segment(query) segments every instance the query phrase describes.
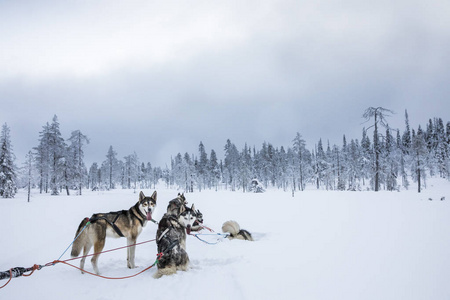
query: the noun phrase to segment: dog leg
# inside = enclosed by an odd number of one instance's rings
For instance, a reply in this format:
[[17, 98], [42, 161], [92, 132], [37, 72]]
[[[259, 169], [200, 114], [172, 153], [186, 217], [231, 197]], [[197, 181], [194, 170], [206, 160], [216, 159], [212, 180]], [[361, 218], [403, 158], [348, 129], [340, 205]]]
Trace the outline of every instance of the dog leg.
[[128, 268], [132, 269], [136, 267], [135, 264], [135, 246], [131, 246], [129, 245], [133, 245], [136, 243], [136, 239], [128, 238], [127, 239], [127, 245], [129, 246], [127, 249], [127, 264]]
[[[99, 253], [103, 250], [105, 243], [105, 238], [99, 238], [98, 240], [94, 242], [94, 253]], [[91, 261], [95, 272], [98, 276], [100, 274], [97, 263], [98, 259], [98, 258], [100, 254], [96, 254], [92, 257]]]
[[[83, 248], [83, 257], [80, 262], [80, 269], [84, 270], [85, 263], [86, 257], [86, 256], [89, 252], [92, 246], [91, 242], [88, 240], [87, 240]], [[82, 274], [84, 274], [84, 271], [81, 271]]]
[[156, 273], [152, 276], [156, 279], [160, 278], [165, 275], [171, 275], [176, 273], [177, 269], [178, 268], [174, 265], [169, 265], [171, 266], [165, 266], [167, 267], [160, 269], [159, 267]]

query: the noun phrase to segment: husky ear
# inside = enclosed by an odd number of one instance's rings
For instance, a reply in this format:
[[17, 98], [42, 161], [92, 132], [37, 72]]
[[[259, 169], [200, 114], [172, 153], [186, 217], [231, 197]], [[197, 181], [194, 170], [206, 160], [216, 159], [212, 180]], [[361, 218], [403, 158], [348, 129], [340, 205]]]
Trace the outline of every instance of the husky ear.
[[145, 197], [144, 193], [141, 191], [140, 192], [139, 197], [139, 201], [142, 201]]
[[179, 210], [179, 214], [181, 215], [186, 209], [184, 205], [181, 205], [180, 209]]
[[191, 209], [191, 210], [195, 212], [195, 208], [194, 204], [192, 204]]
[[156, 203], [157, 197], [157, 193], [158, 192], [154, 191], [151, 197], [152, 198], [155, 200]]

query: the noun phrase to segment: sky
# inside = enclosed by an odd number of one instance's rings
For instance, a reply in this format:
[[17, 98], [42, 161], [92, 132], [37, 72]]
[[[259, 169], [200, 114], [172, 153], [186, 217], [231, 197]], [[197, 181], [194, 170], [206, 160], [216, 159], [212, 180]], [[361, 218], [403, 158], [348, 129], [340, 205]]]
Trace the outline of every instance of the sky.
[[88, 168], [91, 163], [104, 161], [109, 147], [113, 146], [120, 159], [136, 151], [140, 161], [163, 167], [178, 153], [198, 154], [198, 144], [202, 141], [208, 154], [213, 148], [221, 159], [228, 138], [241, 150], [245, 143], [258, 149], [265, 140], [277, 147], [290, 147], [297, 132], [302, 135], [311, 150], [319, 139], [341, 146], [343, 134], [348, 140], [361, 138], [364, 125], [363, 112], [370, 107], [384, 107], [396, 113], [387, 119], [391, 127], [404, 129], [404, 114], [407, 109], [412, 127], [425, 126], [430, 118], [438, 117], [450, 122], [450, 2], [443, 0], [388, 0], [256, 1], [144, 1], [138, 0], [116, 1], [0, 1], [0, 124], [7, 123], [11, 130], [11, 140], [18, 164], [25, 159], [25, 154], [38, 144], [39, 133], [44, 125], [57, 115], [63, 137], [69, 139], [71, 131], [79, 130], [90, 138], [90, 144], [85, 147], [85, 161]]

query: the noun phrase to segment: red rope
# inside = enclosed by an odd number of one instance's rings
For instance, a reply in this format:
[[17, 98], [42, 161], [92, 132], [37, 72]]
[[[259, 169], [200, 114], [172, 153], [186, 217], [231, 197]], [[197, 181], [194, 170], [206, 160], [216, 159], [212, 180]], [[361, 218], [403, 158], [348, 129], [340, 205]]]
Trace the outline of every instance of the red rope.
[[65, 261], [60, 261], [56, 260], [53, 262], [54, 264], [58, 263], [62, 263], [77, 269], [88, 274], [99, 277], [105, 279], [112, 279], [110, 280], [119, 279], [126, 279], [134, 277], [139, 275], [155, 266], [159, 261], [160, 258], [162, 257], [163, 253], [159, 253], [158, 252], [156, 261], [150, 266], [139, 272], [135, 274], [129, 276], [119, 277], [110, 277], [104, 276], [87, 271], [82, 269], [78, 267], [68, 263]]
[[[57, 263], [62, 263], [80, 270], [91, 275], [100, 277], [106, 279], [122, 279], [131, 278], [136, 276], [150, 269], [157, 264], [159, 260], [163, 255], [163, 253], [158, 253], [156, 261], [152, 265], [141, 271], [133, 275], [122, 277], [116, 277], [118, 278], [102, 276], [94, 273], [89, 272], [73, 265], [66, 262], [79, 259], [110, 252], [126, 248], [143, 244], [157, 240], [155, 239], [152, 240], [150, 240], [125, 246], [104, 251], [92, 254], [77, 257], [65, 260], [64, 261], [58, 260], [45, 264], [44, 267], [55, 265]], [[38, 265], [34, 264], [32, 268], [31, 274], [23, 274], [22, 276], [27, 277], [33, 275], [34, 271], [42, 268], [43, 266]], [[9, 284], [12, 278], [12, 267], [9, 271], [10, 273], [10, 277], [8, 281], [4, 285], [0, 287], [0, 289], [4, 288], [5, 286]]]
[[96, 253], [80, 256], [62, 261], [56, 260], [45, 265], [46, 266], [54, 265], [56, 261], [57, 262], [66, 262], [70, 261], [84, 258], [89, 257], [96, 255], [100, 255], [101, 254], [110, 252], [135, 246], [151, 242], [155, 241], [157, 239], [151, 239], [153, 240], [149, 240], [142, 242], [134, 244], [116, 248]]
[[210, 232], [214, 232], [214, 230], [212, 230], [212, 229], [208, 227], [203, 225], [204, 224], [200, 224], [200, 228], [201, 227], [210, 231]]
[[30, 274], [23, 274], [22, 276], [26, 277], [30, 276], [35, 272], [33, 271], [38, 270], [42, 267], [40, 266], [35, 264], [34, 266], [33, 264], [32, 270]]

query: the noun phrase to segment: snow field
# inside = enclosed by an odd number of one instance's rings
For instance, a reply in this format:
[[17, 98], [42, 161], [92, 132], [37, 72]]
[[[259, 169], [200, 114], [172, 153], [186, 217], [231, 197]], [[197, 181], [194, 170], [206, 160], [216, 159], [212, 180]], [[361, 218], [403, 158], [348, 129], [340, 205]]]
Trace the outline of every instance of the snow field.
[[[450, 275], [450, 235], [449, 200], [450, 182], [433, 180], [421, 195], [413, 191], [391, 192], [337, 192], [308, 190], [296, 193], [294, 199], [289, 192], [270, 190], [263, 194], [222, 191], [205, 191], [185, 194], [190, 206], [192, 202], [204, 215], [204, 224], [219, 232], [224, 221], [235, 220], [255, 236], [255, 242], [226, 239], [216, 245], [208, 245], [191, 236], [187, 240], [187, 249], [191, 262], [191, 270], [158, 279], [151, 277], [157, 269], [152, 269], [134, 278], [122, 280], [105, 280], [87, 274], [83, 275], [77, 270], [61, 264], [45, 268], [26, 278], [14, 278], [8, 286], [0, 290], [0, 298], [80, 299], [85, 296], [91, 299], [124, 299], [132, 297], [145, 297], [151, 299], [367, 299], [450, 299], [450, 288], [446, 280]], [[21, 190], [15, 199], [0, 199], [0, 209], [3, 231], [0, 237], [0, 272], [16, 266], [28, 267], [34, 264], [44, 264], [57, 259], [72, 241], [80, 221], [94, 213], [129, 209], [137, 200], [139, 195], [131, 190], [114, 190], [102, 192], [85, 191], [83, 196], [54, 196], [34, 194], [30, 203], [26, 203], [26, 194]], [[156, 257], [156, 243], [152, 242], [136, 247], [136, 270], [126, 269], [126, 249], [100, 255], [99, 268], [103, 275], [113, 277], [132, 275], [153, 263]], [[161, 218], [169, 201], [177, 196], [178, 191], [158, 188], [158, 206], [154, 215], [157, 220]], [[137, 242], [155, 239], [157, 226], [149, 222]], [[108, 239], [104, 250], [125, 246], [125, 239]], [[88, 258], [85, 269], [93, 271]], [[69, 249], [62, 259], [71, 258]], [[143, 190], [149, 196], [154, 190]], [[447, 201], [438, 201], [442, 196], [446, 196]], [[204, 236], [208, 240], [214, 237]]]

